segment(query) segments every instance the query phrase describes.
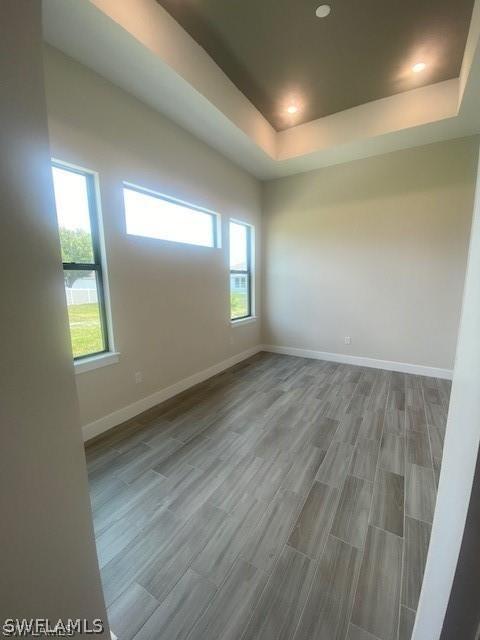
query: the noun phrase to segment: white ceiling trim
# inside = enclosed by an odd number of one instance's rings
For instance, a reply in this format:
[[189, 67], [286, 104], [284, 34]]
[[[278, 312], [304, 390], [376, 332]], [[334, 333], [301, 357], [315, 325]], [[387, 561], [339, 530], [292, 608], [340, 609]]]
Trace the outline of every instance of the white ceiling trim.
[[206, 53], [155, 0], [43, 0], [44, 38], [51, 44], [92, 69], [182, 126], [260, 179], [269, 179], [386, 152], [478, 132], [480, 127], [480, 0], [476, 0], [460, 78], [409, 91], [363, 105], [279, 132], [275, 130]]

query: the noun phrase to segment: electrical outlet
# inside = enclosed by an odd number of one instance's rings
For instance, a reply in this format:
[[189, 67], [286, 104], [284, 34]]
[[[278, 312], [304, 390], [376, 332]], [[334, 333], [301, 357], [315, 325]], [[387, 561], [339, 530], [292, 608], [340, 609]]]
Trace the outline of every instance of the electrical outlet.
[[143, 375], [142, 372], [135, 372], [134, 375], [134, 379], [136, 384], [138, 384], [142, 383], [143, 379]]
[[345, 336], [344, 341], [344, 342], [346, 345], [350, 345], [351, 343], [351, 337], [349, 336]]

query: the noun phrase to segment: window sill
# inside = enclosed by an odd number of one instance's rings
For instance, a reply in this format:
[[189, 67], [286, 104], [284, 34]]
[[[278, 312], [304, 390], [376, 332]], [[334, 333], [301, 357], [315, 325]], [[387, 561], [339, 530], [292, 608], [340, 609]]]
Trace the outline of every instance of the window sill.
[[114, 364], [119, 361], [119, 352], [107, 352], [102, 354], [82, 359], [74, 362], [74, 368], [75, 374], [79, 374]]
[[230, 323], [231, 326], [239, 326], [254, 323], [258, 320], [256, 316], [250, 316], [248, 317], [235, 320], [231, 320]]

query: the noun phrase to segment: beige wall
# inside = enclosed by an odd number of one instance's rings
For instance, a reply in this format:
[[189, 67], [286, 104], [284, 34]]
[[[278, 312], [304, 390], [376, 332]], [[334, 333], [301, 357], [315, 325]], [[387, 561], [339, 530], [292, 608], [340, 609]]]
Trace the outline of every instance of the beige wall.
[[[54, 157], [98, 172], [108, 266], [115, 347], [121, 354], [119, 363], [77, 376], [82, 425], [89, 423], [258, 344], [260, 337], [259, 322], [231, 328], [229, 318], [227, 233], [229, 216], [255, 224], [258, 250], [260, 243], [260, 186], [257, 180], [235, 166], [216, 152], [134, 98], [54, 49], [47, 48], [44, 55], [51, 149]], [[126, 235], [122, 193], [123, 180], [183, 199], [222, 214], [223, 249], [212, 249], [182, 245]], [[133, 378], [136, 371], [143, 372], [143, 383], [136, 385]], [[260, 281], [257, 277], [256, 287], [258, 299]], [[256, 264], [260, 265], [260, 255], [257, 249]]]
[[[0, 85], [3, 91], [0, 106], [1, 127], [0, 162], [0, 236], [3, 242], [0, 257], [2, 292], [0, 322], [1, 349], [0, 366], [0, 497], [1, 513], [0, 536], [0, 629], [6, 617], [48, 618], [54, 623], [60, 618], [101, 618], [107, 623], [94, 543], [83, 446], [79, 426], [79, 419], [70, 349], [50, 167], [46, 111], [41, 60], [41, 4], [35, 0], [3, 0], [0, 4]], [[95, 637], [109, 637], [108, 626], [104, 635]]]
[[[397, 152], [268, 182], [264, 187], [264, 216], [263, 343], [268, 344], [452, 369], [455, 350], [471, 220], [478, 139], [471, 137]], [[344, 345], [344, 336], [351, 336], [351, 346]]]

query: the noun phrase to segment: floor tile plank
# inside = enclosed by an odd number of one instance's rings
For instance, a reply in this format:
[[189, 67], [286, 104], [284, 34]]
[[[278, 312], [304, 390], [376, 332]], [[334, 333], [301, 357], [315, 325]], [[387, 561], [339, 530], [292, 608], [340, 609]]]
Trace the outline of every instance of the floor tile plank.
[[189, 640], [238, 640], [253, 614], [254, 609], [258, 602], [267, 580], [267, 575], [252, 565], [239, 558], [235, 564], [222, 587], [215, 595], [210, 605], [192, 630]]
[[367, 481], [353, 476], [347, 476], [340, 498], [332, 526], [331, 533], [342, 540], [355, 547], [362, 548], [364, 543], [368, 526], [368, 521], [373, 491], [373, 483]]
[[311, 558], [319, 558], [322, 553], [336, 509], [339, 497], [339, 490], [319, 482], [315, 482], [309, 493], [287, 543], [292, 547]]
[[192, 570], [188, 569], [162, 603], [152, 614], [135, 636], [135, 640], [157, 640], [160, 636], [174, 640], [186, 640], [192, 628], [201, 615], [216, 592], [215, 586], [199, 576]]
[[405, 503], [405, 513], [409, 516], [432, 524], [435, 505], [436, 495], [436, 488], [433, 469], [413, 464], [407, 464]]
[[427, 424], [426, 420], [425, 411], [423, 407], [420, 409], [416, 409], [408, 407], [406, 411], [406, 429], [407, 433], [411, 431], [416, 431], [425, 433], [427, 429]]
[[416, 612], [403, 606], [402, 605], [400, 612], [400, 619], [398, 640], [411, 640], [411, 637], [415, 621], [415, 614]]
[[338, 420], [337, 420], [322, 416], [314, 423], [314, 430], [311, 439], [312, 445], [322, 450], [326, 451], [330, 445], [340, 424]]
[[446, 427], [447, 417], [447, 412], [443, 406], [443, 405], [425, 402], [425, 407], [427, 423], [440, 429], [444, 432]]
[[432, 461], [430, 449], [429, 437], [427, 432], [421, 433], [412, 431], [407, 434], [406, 442], [407, 440], [407, 452], [406, 459], [408, 463], [428, 467], [432, 467]]
[[137, 582], [161, 602], [175, 585], [199, 554], [227, 516], [224, 512], [206, 503], [184, 525], [170, 543], [152, 557], [147, 558], [146, 566], [137, 576]]
[[347, 631], [349, 618], [355, 593], [355, 588], [361, 561], [361, 551], [335, 538], [330, 535], [319, 564], [307, 602], [294, 638], [298, 640], [310, 640], [314, 638], [327, 638], [331, 640], [344, 640]]
[[405, 542], [403, 568], [402, 593], [402, 604], [412, 609], [417, 610], [418, 602], [423, 579], [423, 575], [429, 544], [431, 530], [431, 526], [427, 523], [407, 517], [405, 519]]
[[177, 534], [182, 522], [170, 511], [163, 509], [154, 521], [151, 526], [137, 536], [119, 553], [103, 567], [101, 573], [104, 596], [108, 607], [124, 590], [128, 584], [134, 582], [139, 574], [147, 567], [152, 560], [158, 556]]
[[132, 583], [115, 601], [108, 609], [108, 618], [110, 627], [113, 632], [117, 634], [121, 634], [122, 639], [131, 640], [158, 606], [158, 601], [142, 587], [136, 583]]
[[381, 469], [378, 469], [375, 481], [370, 523], [380, 528], [395, 534], [399, 536], [403, 536], [404, 505], [404, 477], [400, 475]]
[[316, 480], [334, 487], [340, 487], [343, 483], [347, 473], [354, 448], [351, 444], [338, 442], [332, 442], [322, 463], [320, 466], [316, 476]]
[[217, 586], [221, 585], [229, 572], [237, 557], [245, 546], [249, 536], [260, 524], [266, 509], [266, 504], [260, 501], [247, 501], [244, 507], [240, 506], [239, 511], [223, 521], [193, 563], [192, 568], [200, 575], [205, 577]]
[[333, 439], [337, 442], [345, 442], [352, 445], [355, 445], [361, 425], [363, 421], [363, 415], [351, 414], [347, 414], [341, 421]]
[[402, 411], [390, 408], [385, 414], [384, 428], [384, 432], [388, 432], [401, 437], [405, 435], [406, 420], [404, 411]]
[[286, 490], [281, 490], [267, 510], [255, 531], [251, 534], [246, 542], [242, 552], [242, 558], [266, 573], [271, 571], [280, 552], [287, 539], [296, 519], [302, 500], [297, 494]]
[[392, 433], [387, 432], [383, 434], [380, 450], [379, 465], [382, 469], [401, 475], [404, 475], [405, 471], [405, 438], [397, 436]]
[[358, 440], [367, 439], [380, 441], [384, 429], [385, 411], [381, 409], [377, 410], [369, 410], [364, 413], [362, 422], [358, 436]]
[[396, 640], [397, 636], [400, 598], [400, 589], [402, 554], [402, 539], [391, 533], [369, 526], [364, 554], [358, 582], [352, 617], [352, 623], [383, 640]]
[[304, 555], [299, 553], [287, 545], [283, 551], [275, 568], [255, 609], [254, 613], [241, 640], [293, 640], [294, 633], [305, 605], [315, 571], [315, 563]]
[[350, 468], [350, 474], [370, 481], [374, 481], [377, 464], [379, 451], [380, 441], [367, 439], [358, 439], [354, 452]]
[[433, 458], [436, 458], [441, 460], [443, 452], [444, 440], [444, 435], [441, 430], [433, 426], [429, 426], [428, 429], [430, 440], [431, 449]]
[[355, 625], [350, 624], [348, 630], [346, 640], [380, 640], [376, 637], [366, 631]]
[[287, 489], [299, 495], [306, 495], [310, 491], [316, 475], [320, 466], [324, 459], [326, 454], [325, 450], [319, 449], [315, 446], [308, 446], [299, 454], [282, 483], [282, 487]]

